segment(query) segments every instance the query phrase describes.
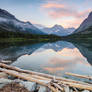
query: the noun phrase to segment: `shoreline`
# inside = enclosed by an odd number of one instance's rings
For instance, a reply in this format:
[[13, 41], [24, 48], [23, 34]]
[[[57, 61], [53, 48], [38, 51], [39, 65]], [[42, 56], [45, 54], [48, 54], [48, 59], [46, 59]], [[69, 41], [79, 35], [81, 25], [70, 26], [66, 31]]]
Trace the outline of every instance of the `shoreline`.
[[[55, 77], [51, 75], [40, 73], [36, 73], [38, 72], [31, 71], [20, 69], [16, 67], [0, 63], [0, 71], [6, 75], [7, 77], [8, 75], [13, 77], [12, 81], [11, 79], [3, 79], [2, 78], [2, 82], [5, 83], [7, 81], [9, 83], [19, 83], [23, 85], [28, 89], [30, 89], [30, 91], [29, 92], [52, 92], [50, 91], [54, 92], [68, 92], [70, 91], [75, 92], [77, 89], [77, 92], [81, 92], [85, 91], [89, 92], [92, 91], [92, 85], [89, 81], [89, 83], [80, 81], [73, 80], [71, 79], [67, 79], [63, 77], [59, 77], [55, 76]], [[69, 73], [65, 73], [71, 76], [74, 76], [79, 78], [92, 79], [92, 77], [90, 76], [86, 76], [75, 74]], [[3, 78], [3, 76], [1, 77]], [[49, 91], [47, 91], [48, 89]], [[39, 91], [40, 90], [42, 91]]]

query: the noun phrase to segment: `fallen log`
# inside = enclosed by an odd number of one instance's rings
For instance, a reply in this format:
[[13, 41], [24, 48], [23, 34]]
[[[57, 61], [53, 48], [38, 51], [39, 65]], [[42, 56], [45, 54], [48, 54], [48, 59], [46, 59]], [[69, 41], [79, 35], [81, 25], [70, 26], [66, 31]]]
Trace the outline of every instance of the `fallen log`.
[[32, 77], [27, 74], [22, 74], [15, 71], [9, 70], [4, 69], [0, 68], [1, 71], [12, 76], [22, 79], [27, 80], [33, 82], [35, 82], [41, 85], [45, 86], [49, 88], [54, 92], [56, 92], [56, 89], [50, 85], [49, 84], [48, 86], [49, 80], [48, 83], [46, 83], [40, 80], [36, 79]]
[[[43, 77], [47, 79], [51, 79], [51, 81], [54, 77], [51, 75], [40, 73], [27, 70], [25, 70], [12, 66], [7, 65], [2, 63], [0, 63], [0, 67], [7, 69], [13, 70], [23, 73], [27, 73], [32, 75], [36, 75], [40, 77]], [[77, 81], [69, 79], [68, 79], [61, 77], [57, 77], [56, 75], [55, 79], [57, 80], [69, 82], [77, 83], [84, 84], [84, 82]]]
[[87, 79], [92, 80], [92, 77], [90, 76], [81, 75], [77, 74], [71, 73], [66, 72], [65, 74], [71, 76], [82, 78], [83, 78]]
[[92, 85], [88, 84], [90, 85], [81, 84], [77, 83], [67, 82], [61, 81], [61, 83], [62, 83], [69, 86], [70, 87], [81, 89], [88, 90], [92, 91]]
[[[56, 90], [53, 86], [49, 85], [47, 85], [51, 82], [49, 81], [45, 80], [47, 81], [36, 79], [38, 78], [33, 78], [31, 75], [18, 72], [11, 70], [3, 69], [1, 68], [0, 70], [3, 72], [15, 77], [19, 78], [33, 82], [35, 82], [39, 84], [47, 87], [51, 89], [52, 90], [54, 91], [52, 92], [56, 92]], [[68, 82], [64, 81], [59, 81], [59, 83], [64, 84], [68, 86], [77, 88], [81, 89], [88, 90], [92, 91], [92, 85], [85, 83], [83, 84], [70, 82], [66, 81]], [[58, 85], [57, 87], [60, 89], [60, 88]]]
[[55, 79], [58, 83], [57, 84], [54, 84], [55, 87], [56, 85], [56, 90], [52, 85], [51, 87], [50, 82], [54, 82], [51, 80], [53, 80], [53, 76], [45, 74], [35, 72], [31, 71], [23, 70], [16, 67], [11, 66], [3, 64], [0, 63], [0, 67], [3, 67], [1, 68], [0, 69], [0, 71], [15, 77], [19, 78], [33, 82], [35, 82], [43, 86], [45, 86], [51, 89], [52, 90], [54, 91], [52, 92], [57, 92], [58, 89], [62, 90], [62, 86], [61, 88], [58, 84], [59, 82], [59, 84], [62, 84], [60, 85], [64, 84], [66, 87], [66, 85], [70, 87], [77, 88], [81, 89], [88, 90], [92, 91], [92, 85], [87, 83], [76, 81], [68, 79], [67, 79], [60, 77], [55, 77], [54, 81]]

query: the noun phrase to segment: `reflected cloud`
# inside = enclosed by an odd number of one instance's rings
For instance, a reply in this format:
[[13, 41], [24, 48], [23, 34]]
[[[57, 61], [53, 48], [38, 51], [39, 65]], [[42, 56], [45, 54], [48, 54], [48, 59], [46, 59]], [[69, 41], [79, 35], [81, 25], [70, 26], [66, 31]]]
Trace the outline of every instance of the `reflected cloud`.
[[92, 68], [90, 64], [88, 62], [86, 58], [87, 57], [83, 57], [85, 56], [80, 52], [82, 49], [81, 50], [75, 47], [76, 45], [73, 44], [69, 42], [63, 41], [56, 41], [58, 42], [48, 43], [47, 43], [41, 46], [32, 53], [28, 55], [24, 55], [18, 58], [12, 65], [25, 69], [30, 70], [30, 69], [38, 72], [49, 73], [61, 76], [64, 75], [65, 72], [69, 72], [80, 73], [88, 74], [90, 73], [91, 75], [91, 71], [90, 71]]
[[61, 67], [52, 68], [54, 67], [44, 67], [43, 69], [50, 72], [51, 73], [56, 73], [58, 71], [63, 71], [65, 69]]

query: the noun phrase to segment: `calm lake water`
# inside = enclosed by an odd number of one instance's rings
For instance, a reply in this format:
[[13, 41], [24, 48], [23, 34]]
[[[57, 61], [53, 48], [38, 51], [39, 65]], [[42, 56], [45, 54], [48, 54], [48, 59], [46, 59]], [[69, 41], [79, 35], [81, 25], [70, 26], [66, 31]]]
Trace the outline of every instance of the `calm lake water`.
[[88, 43], [73, 43], [65, 41], [58, 41], [56, 42], [41, 43], [29, 44], [17, 45], [9, 46], [5, 46], [1, 48], [0, 49], [0, 59], [6, 61], [12, 61], [11, 65], [16, 66], [23, 69], [36, 71], [39, 72], [55, 75], [60, 76], [65, 76], [64, 73], [66, 72], [70, 72], [80, 74], [88, 75], [92, 75], [92, 44]]

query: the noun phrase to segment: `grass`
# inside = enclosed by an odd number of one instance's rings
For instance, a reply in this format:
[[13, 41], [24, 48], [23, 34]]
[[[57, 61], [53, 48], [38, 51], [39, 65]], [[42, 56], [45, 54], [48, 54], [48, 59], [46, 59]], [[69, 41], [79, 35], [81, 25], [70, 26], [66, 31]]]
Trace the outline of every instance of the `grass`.
[[52, 39], [52, 40], [48, 38], [43, 38], [45, 39], [39, 38], [41, 39], [37, 39], [29, 38], [31, 39], [23, 38], [0, 38], [0, 43], [12, 43], [21, 42], [32, 41], [39, 42], [43, 42], [56, 41], [58, 39]]

